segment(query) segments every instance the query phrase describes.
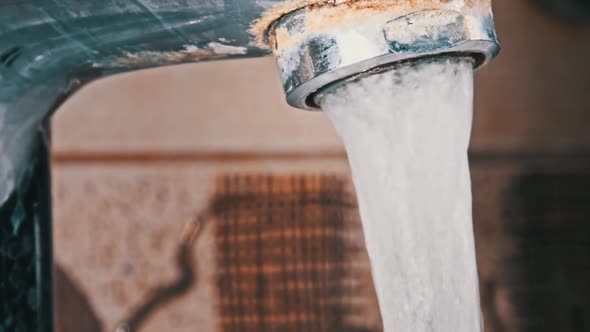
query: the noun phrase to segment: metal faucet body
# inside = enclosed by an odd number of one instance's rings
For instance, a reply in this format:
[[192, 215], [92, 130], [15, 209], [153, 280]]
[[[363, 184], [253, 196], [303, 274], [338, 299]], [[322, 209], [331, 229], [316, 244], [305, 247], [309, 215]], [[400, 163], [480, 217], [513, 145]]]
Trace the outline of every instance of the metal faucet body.
[[18, 0], [14, 1], [0, 1], [0, 318], [0, 331], [54, 332], [53, 314], [52, 249], [49, 116], [76, 90], [90, 81], [116, 74], [145, 68], [199, 61], [260, 56], [270, 53], [254, 45], [248, 30], [253, 21], [280, 1], [272, 0], [99, 0]]
[[260, 56], [275, 52], [288, 102], [297, 108], [315, 108], [313, 98], [321, 88], [336, 81], [392, 63], [423, 56], [454, 52], [474, 54], [481, 65], [497, 55], [498, 49], [489, 0], [288, 0], [221, 0], [207, 1], [197, 0], [175, 1], [170, 0], [80, 1], [21, 0], [0, 3], [0, 205], [23, 177], [19, 173], [28, 158], [35, 130], [77, 89], [90, 81], [115, 74], [141, 69], [190, 62]]
[[[22, 255], [35, 270], [29, 275], [23, 275], [24, 288], [33, 292], [36, 304], [19, 322], [27, 332], [52, 332], [51, 263], [51, 225], [49, 167], [49, 117], [76, 90], [91, 81], [116, 74], [142, 69], [191, 62], [262, 56], [275, 52], [288, 102], [295, 107], [314, 109], [323, 88], [358, 75], [364, 75], [396, 63], [426, 56], [453, 53], [472, 57], [478, 65], [488, 62], [498, 50], [489, 0], [175, 0], [20, 0], [0, 2], [0, 218], [0, 223], [12, 230], [10, 241], [24, 243], [27, 236], [34, 238], [34, 251]], [[8, 276], [0, 273], [0, 285]], [[0, 297], [0, 304], [11, 299]], [[0, 264], [4, 259], [0, 251]]]
[[4, 202], [22, 179], [23, 170], [29, 160], [36, 129], [76, 90], [90, 81], [116, 74], [146, 68], [190, 62], [261, 56], [270, 52], [254, 45], [249, 26], [266, 11], [281, 1], [231, 0], [204, 1], [200, 0], [129, 0], [125, 1], [105, 0], [98, 1], [84, 0], [50, 1], [45, 0], [0, 1], [0, 204]]
[[283, 15], [270, 25], [265, 36], [277, 59], [288, 104], [303, 109], [319, 109], [317, 99], [322, 89], [340, 81], [384, 70], [390, 66], [420, 58], [452, 54], [471, 58], [477, 68], [488, 63], [498, 54], [500, 49], [495, 30], [490, 0], [478, 0], [474, 1], [454, 0], [400, 1], [396, 0], [358, 0], [337, 4], [318, 2]]

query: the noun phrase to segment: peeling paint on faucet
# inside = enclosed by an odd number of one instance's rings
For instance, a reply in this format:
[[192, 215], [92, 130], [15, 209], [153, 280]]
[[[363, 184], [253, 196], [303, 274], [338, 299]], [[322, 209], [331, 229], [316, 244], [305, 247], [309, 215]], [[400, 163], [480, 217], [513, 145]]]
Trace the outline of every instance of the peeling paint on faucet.
[[[167, 51], [163, 52], [153, 51], [143, 51], [134, 53], [126, 52], [124, 56], [108, 62], [107, 66], [116, 68], [119, 67], [141, 67], [179, 63], [185, 63], [219, 59], [230, 56], [246, 55], [248, 50], [246, 47], [228, 45], [216, 42], [209, 42], [205, 48], [190, 44], [184, 45], [184, 49], [177, 51]], [[103, 67], [105, 63], [96, 63], [94, 67]]]
[[282, 0], [241, 0], [237, 1], [169, 0], [82, 0], [70, 1], [37, 0], [33, 1], [0, 1], [0, 105], [5, 108], [4, 125], [0, 127], [0, 140], [4, 160], [9, 160], [14, 166], [9, 175], [6, 167], [0, 169], [5, 176], [0, 178], [0, 206], [20, 184], [22, 177], [19, 173], [29, 158], [34, 158], [23, 143], [24, 137], [34, 136], [44, 120], [72, 93], [71, 82], [77, 82], [82, 85], [99, 78], [144, 68], [198, 61], [244, 57], [257, 57], [270, 53], [252, 45], [252, 37], [247, 31], [251, 23], [265, 11]]

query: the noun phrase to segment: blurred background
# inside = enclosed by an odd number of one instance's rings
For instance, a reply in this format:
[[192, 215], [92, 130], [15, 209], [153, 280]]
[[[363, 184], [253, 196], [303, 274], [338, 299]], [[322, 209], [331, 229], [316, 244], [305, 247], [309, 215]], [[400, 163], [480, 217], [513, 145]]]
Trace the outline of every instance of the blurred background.
[[[182, 65], [121, 75], [92, 83], [66, 102], [53, 119], [54, 236], [57, 321], [58, 331], [190, 331], [209, 332], [266, 331], [381, 331], [379, 316], [346, 157], [339, 139], [323, 115], [290, 109], [286, 104], [273, 58]], [[485, 332], [590, 332], [590, 101], [590, 2], [582, 0], [494, 0], [496, 23], [504, 51], [493, 64], [476, 73], [475, 119], [470, 153], [474, 196], [474, 217]]]

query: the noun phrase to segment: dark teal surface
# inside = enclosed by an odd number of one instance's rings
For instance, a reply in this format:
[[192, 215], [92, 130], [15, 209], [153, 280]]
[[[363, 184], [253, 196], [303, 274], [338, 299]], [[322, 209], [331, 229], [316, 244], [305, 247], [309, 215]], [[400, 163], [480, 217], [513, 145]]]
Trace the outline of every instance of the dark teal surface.
[[[114, 74], [143, 68], [197, 61], [265, 55], [265, 51], [251, 45], [252, 38], [248, 32], [249, 26], [266, 9], [281, 1], [231, 0], [180, 0], [176, 1], [132, 0], [39, 0], [35, 1], [25, 0], [12, 1], [0, 0], [0, 154], [0, 202], [4, 201], [15, 184], [6, 180], [20, 181], [20, 171], [28, 156], [31, 134], [39, 124], [58, 107], [65, 98], [82, 85], [94, 79]], [[216, 54], [209, 43], [216, 43], [240, 48], [240, 54]], [[191, 56], [189, 50], [201, 50]]]
[[48, 146], [44, 131], [38, 131], [35, 138], [34, 149], [35, 160], [27, 165], [21, 185], [0, 208], [0, 278], [0, 332], [25, 332], [36, 331], [47, 332], [52, 331], [52, 282], [51, 219], [50, 180]]
[[[0, 332], [52, 332], [51, 285], [51, 224], [48, 147], [49, 142], [42, 137], [44, 124], [59, 105], [78, 88], [90, 81], [110, 75], [144, 68], [196, 61], [265, 55], [265, 51], [251, 45], [251, 37], [248, 32], [249, 25], [264, 11], [281, 0], [100, 0], [0, 0]], [[240, 48], [240, 54], [217, 54], [209, 43], [216, 43]], [[201, 50], [193, 57], [189, 50]]]

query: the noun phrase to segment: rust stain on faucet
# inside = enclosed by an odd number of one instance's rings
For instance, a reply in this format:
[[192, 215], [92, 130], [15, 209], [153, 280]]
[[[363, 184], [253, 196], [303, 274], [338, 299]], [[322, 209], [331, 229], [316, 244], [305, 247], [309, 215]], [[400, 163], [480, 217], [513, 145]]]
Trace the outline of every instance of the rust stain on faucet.
[[[440, 9], [456, 3], [458, 7], [454, 10], [461, 11], [472, 10], [477, 7], [486, 11], [491, 11], [491, 0], [466, 0], [462, 1], [452, 0], [294, 0], [281, 3], [272, 8], [252, 24], [250, 31], [254, 38], [256, 46], [265, 49], [273, 48], [275, 41], [273, 36], [268, 36], [269, 28], [284, 15], [304, 8], [311, 14], [319, 12], [318, 20], [310, 20], [306, 28], [312, 30], [334, 26], [341, 22], [345, 21], [349, 18], [370, 12], [376, 13], [391, 12], [398, 12], [402, 15], [415, 11]], [[276, 38], [287, 37], [284, 35], [280, 36], [278, 30]]]

